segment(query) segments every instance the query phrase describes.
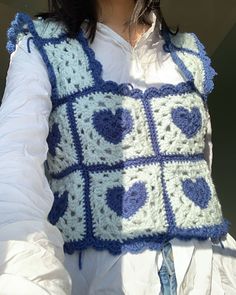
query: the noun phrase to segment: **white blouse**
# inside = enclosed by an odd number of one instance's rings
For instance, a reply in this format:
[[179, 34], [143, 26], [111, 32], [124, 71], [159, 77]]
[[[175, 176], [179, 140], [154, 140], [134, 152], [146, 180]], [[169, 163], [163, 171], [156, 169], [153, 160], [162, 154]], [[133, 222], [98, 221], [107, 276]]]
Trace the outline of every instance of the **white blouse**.
[[[89, 295], [110, 294], [149, 295], [160, 294], [160, 285], [157, 272], [161, 265], [162, 258], [159, 252], [147, 250], [141, 253], [113, 256], [106, 251], [84, 250], [82, 256], [82, 271], [78, 266], [78, 252], [71, 255], [63, 254], [63, 239], [58, 229], [46, 220], [53, 202], [53, 195], [45, 175], [43, 164], [47, 157], [48, 146], [46, 140], [49, 131], [48, 120], [52, 107], [50, 99], [51, 89], [46, 67], [39, 52], [30, 40], [30, 52], [27, 51], [27, 35], [18, 44], [15, 52], [11, 54], [6, 80], [6, 85], [0, 109], [0, 254], [0, 289], [2, 295], [42, 295], [46, 294], [65, 295]], [[103, 64], [103, 78], [121, 83], [128, 82], [141, 89], [151, 86], [159, 87], [166, 83], [177, 84], [185, 80], [169, 54], [162, 50], [163, 41], [154, 29], [155, 21], [150, 28], [137, 43], [134, 48], [108, 26], [98, 22], [97, 32], [94, 42], [90, 45], [96, 53], [96, 58]], [[179, 294], [213, 295], [236, 294], [236, 261], [232, 256], [236, 251], [236, 241], [228, 234], [224, 243], [225, 250], [219, 245], [212, 245], [210, 241], [200, 242], [196, 241], [182, 242], [176, 239], [172, 240], [173, 252]], [[204, 153], [210, 169], [212, 164], [212, 149], [210, 116], [208, 113], [208, 128]], [[114, 287], [115, 291], [109, 291]]]

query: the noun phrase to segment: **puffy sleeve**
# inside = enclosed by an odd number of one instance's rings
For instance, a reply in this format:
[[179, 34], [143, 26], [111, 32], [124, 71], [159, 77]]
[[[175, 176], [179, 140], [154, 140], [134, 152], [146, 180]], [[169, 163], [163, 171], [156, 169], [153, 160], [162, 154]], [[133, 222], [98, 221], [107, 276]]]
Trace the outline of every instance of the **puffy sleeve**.
[[207, 110], [207, 129], [205, 137], [204, 155], [205, 160], [207, 161], [210, 172], [212, 172], [212, 167], [213, 155], [213, 151], [212, 134], [211, 118], [210, 115], [208, 107]]
[[[1, 294], [8, 295], [32, 294], [37, 295], [49, 294], [66, 295], [71, 293], [71, 279], [63, 264], [64, 257], [62, 236], [59, 230], [46, 220], [53, 203], [53, 195], [44, 172], [44, 165], [47, 155], [48, 147], [46, 139], [49, 131], [48, 118], [52, 108], [50, 98], [51, 88], [46, 68], [38, 51], [27, 35], [20, 41], [15, 50], [11, 55], [6, 80], [6, 85], [0, 109], [0, 226], [0, 286]], [[31, 51], [28, 50], [29, 41]]]

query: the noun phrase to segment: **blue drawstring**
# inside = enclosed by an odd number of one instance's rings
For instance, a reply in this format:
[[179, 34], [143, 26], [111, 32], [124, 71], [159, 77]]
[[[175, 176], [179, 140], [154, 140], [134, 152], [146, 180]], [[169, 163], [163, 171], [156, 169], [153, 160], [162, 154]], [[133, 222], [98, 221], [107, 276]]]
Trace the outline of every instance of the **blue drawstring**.
[[81, 271], [82, 267], [82, 251], [80, 251], [79, 254], [79, 268]]
[[225, 248], [223, 244], [222, 239], [220, 239], [220, 243], [222, 248], [225, 249]]
[[31, 53], [30, 49], [30, 45], [29, 47], [30, 43], [29, 45], [31, 39], [33, 39], [33, 37], [29, 37], [27, 40], [27, 48], [29, 53]]

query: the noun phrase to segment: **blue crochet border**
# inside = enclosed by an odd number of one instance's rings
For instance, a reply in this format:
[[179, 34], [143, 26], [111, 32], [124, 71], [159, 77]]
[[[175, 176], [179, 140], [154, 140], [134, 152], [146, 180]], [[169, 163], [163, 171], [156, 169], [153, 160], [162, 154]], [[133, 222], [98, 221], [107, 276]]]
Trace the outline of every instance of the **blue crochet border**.
[[[203, 65], [204, 75], [204, 85], [203, 89], [204, 89], [203, 93], [200, 93], [205, 102], [206, 100], [207, 102], [208, 95], [213, 91], [214, 87], [214, 78], [217, 74], [218, 75], [214, 68], [212, 66], [212, 62], [210, 58], [207, 54], [205, 47], [196, 34], [192, 32], [188, 33], [186, 33], [192, 36], [194, 40], [197, 47], [197, 51], [194, 51], [188, 48], [181, 47], [177, 47], [171, 40], [171, 38], [169, 34], [168, 33], [164, 33], [164, 34], [168, 40], [169, 40], [165, 46], [164, 50], [173, 54], [173, 59], [175, 59], [177, 54], [175, 53], [178, 51], [186, 52], [193, 55], [198, 56], [201, 61]], [[189, 77], [192, 81], [194, 81], [194, 77], [191, 78], [191, 72], [189, 76]], [[197, 87], [195, 91], [198, 91]]]
[[204, 94], [205, 98], [206, 99], [209, 94], [213, 91], [214, 87], [214, 77], [218, 74], [212, 66], [212, 62], [205, 49], [205, 47], [195, 33], [191, 33], [194, 38], [199, 50], [199, 55], [202, 60], [205, 72], [204, 90]]
[[[204, 152], [199, 154], [189, 155], [184, 156], [175, 154], [171, 155], [166, 155], [162, 154], [159, 156], [155, 156], [145, 157], [145, 156], [133, 159], [130, 159], [113, 164], [112, 163], [112, 167], [108, 164], [93, 164], [87, 165], [83, 163], [74, 164], [65, 169], [58, 173], [51, 173], [51, 176], [56, 179], [59, 179], [67, 176], [73, 172], [81, 169], [85, 169], [91, 172], [101, 172], [118, 170], [123, 168], [136, 167], [141, 165], [156, 164], [160, 164], [162, 160], [163, 163], [172, 162], [195, 162], [199, 161], [204, 160]], [[76, 142], [78, 142], [77, 138], [77, 134], [73, 131], [73, 137]], [[82, 150], [79, 148], [77, 148], [77, 156], [81, 158], [82, 152], [78, 153], [78, 150]], [[71, 119], [69, 119], [71, 126], [75, 126]]]
[[191, 93], [195, 91], [192, 81], [188, 81], [186, 82], [181, 82], [174, 87], [174, 85], [168, 84], [162, 85], [166, 87], [158, 88], [150, 87], [143, 91], [139, 89], [134, 89], [129, 86], [129, 83], [125, 83], [118, 85], [117, 83], [115, 86], [113, 82], [106, 82], [106, 87], [103, 89], [101, 89], [101, 85], [96, 85], [74, 93], [65, 97], [58, 99], [58, 97], [52, 98], [53, 110], [65, 103], [69, 101], [76, 101], [81, 98], [95, 92], [100, 93], [108, 92], [112, 94], [121, 95], [125, 95], [131, 97], [135, 99], [144, 99], [149, 100], [153, 98], [153, 97], [158, 98], [164, 98], [169, 96], [186, 94], [187, 93]]
[[[18, 12], [15, 17], [7, 31], [7, 35], [8, 41], [6, 47], [6, 48], [10, 54], [16, 50], [16, 46], [18, 34], [24, 32], [26, 35], [28, 31], [29, 32], [31, 33], [33, 37], [33, 41], [35, 45], [38, 49], [47, 68], [48, 72], [49, 79], [52, 86], [52, 94], [51, 92], [52, 97], [58, 97], [57, 85], [56, 80], [56, 76], [53, 68], [49, 60], [45, 50], [44, 47], [44, 43], [42, 39], [38, 34], [36, 30], [33, 22], [30, 16], [27, 14], [23, 12]], [[23, 28], [26, 23], [28, 28]]]
[[[162, 171], [161, 179], [164, 190], [164, 200], [168, 224], [172, 223], [172, 227], [168, 227], [166, 233], [154, 235], [149, 237], [144, 236], [134, 239], [129, 239], [121, 243], [117, 241], [105, 241], [96, 239], [93, 235], [92, 215], [89, 200], [90, 181], [89, 180], [89, 171], [84, 168], [83, 175], [85, 183], [85, 206], [87, 231], [84, 241], [65, 242], [64, 247], [65, 252], [71, 254], [75, 251], [84, 249], [89, 247], [93, 247], [99, 250], [107, 249], [112, 254], [120, 254], [125, 251], [132, 252], [138, 252], [147, 248], [155, 250], [160, 249], [165, 242], [173, 238], [178, 238], [184, 240], [195, 238], [202, 240], [210, 238], [217, 239], [227, 233], [229, 222], [225, 220], [219, 225], [190, 229], [183, 229], [177, 228], [169, 199], [167, 194], [163, 172], [163, 159], [159, 159]], [[148, 124], [153, 125], [154, 123], [149, 111], [149, 98], [156, 96], [164, 96], [193, 91], [194, 81], [192, 74], [178, 57], [175, 51], [168, 34], [165, 35], [166, 37], [165, 49], [170, 51], [173, 59], [183, 72], [188, 81], [177, 84], [178, 85], [166, 84], [158, 89], [153, 87], [143, 92], [139, 89], [135, 89], [130, 83], [118, 84], [113, 81], [104, 81], [101, 76], [102, 72], [102, 65], [95, 58], [95, 54], [88, 44], [87, 40], [83, 35], [82, 30], [79, 31], [78, 38], [88, 56], [95, 83], [94, 88], [90, 87], [90, 91], [99, 90], [103, 92], [106, 91], [142, 99], [148, 119]], [[39, 36], [30, 17], [24, 13], [17, 13], [15, 20], [12, 22], [11, 27], [8, 31], [8, 36], [9, 40], [7, 47], [9, 53], [13, 52], [16, 47], [17, 35], [21, 32], [27, 32], [23, 27], [26, 23], [30, 32], [34, 37], [33, 41], [39, 50], [47, 67], [50, 81], [52, 85], [52, 97], [59, 98], [57, 90], [56, 77], [52, 66], [45, 51], [44, 46], [47, 42], [57, 42], [52, 38], [43, 41]], [[83, 154], [80, 148], [80, 139], [78, 135], [75, 131], [75, 120], [73, 106], [69, 101], [68, 108], [69, 120], [73, 134], [73, 140], [78, 143], [76, 152], [78, 157], [82, 161]], [[154, 149], [159, 154], [159, 149], [158, 138], [152, 132], [151, 136]], [[58, 37], [61, 41], [66, 35]], [[209, 83], [207, 83], [206, 89], [210, 89]], [[203, 50], [200, 44], [198, 49]], [[71, 94], [71, 99], [76, 95]], [[81, 161], [78, 165], [82, 165]]]
[[200, 228], [194, 229], [171, 228], [168, 233], [164, 233], [153, 236], [144, 237], [138, 238], [128, 239], [121, 243], [118, 241], [110, 241], [98, 239], [94, 237], [90, 236], [85, 236], [83, 241], [73, 241], [64, 243], [64, 251], [68, 254], [72, 254], [76, 251], [80, 250], [81, 251], [91, 247], [95, 248], [97, 250], [107, 250], [113, 255], [117, 255], [128, 252], [134, 253], [138, 253], [144, 251], [145, 249], [156, 250], [160, 250], [164, 244], [172, 239], [176, 238], [183, 241], [187, 241], [193, 239], [201, 241], [208, 240], [209, 238], [213, 240], [218, 240], [227, 234], [229, 225], [229, 221], [224, 220], [221, 224], [213, 226], [205, 226]]
[[[164, 43], [163, 48], [165, 51], [170, 53], [173, 60], [179, 68], [183, 76], [186, 80], [185, 82], [181, 82], [175, 85], [173, 84], [166, 84], [158, 88], [154, 87], [150, 87], [143, 91], [140, 89], [136, 88], [130, 83], [119, 84], [110, 80], [106, 81], [102, 78], [103, 66], [96, 58], [95, 53], [89, 45], [88, 41], [84, 34], [82, 28], [77, 35], [78, 41], [82, 44], [83, 48], [87, 55], [89, 61], [91, 72], [93, 73], [93, 77], [96, 82], [95, 86], [91, 90], [101, 89], [103, 91], [110, 92], [117, 94], [126, 95], [135, 98], [145, 98], [147, 99], [155, 97], [164, 97], [170, 95], [182, 94], [195, 91], [201, 96], [204, 102], [206, 102], [209, 94], [214, 88], [213, 78], [217, 74], [211, 65], [211, 59], [207, 55], [205, 48], [198, 38], [195, 33], [187, 33], [194, 37], [196, 44], [198, 48], [198, 52], [182, 47], [178, 47], [173, 44], [170, 33], [166, 30], [162, 29], [161, 34], [164, 39]], [[196, 86], [194, 77], [191, 71], [186, 67], [184, 63], [178, 55], [176, 51], [180, 51], [189, 53], [199, 57], [203, 64], [203, 68], [205, 73], [204, 86], [204, 93], [201, 93]]]
[[[110, 92], [119, 95], [119, 94], [124, 95], [135, 98], [150, 99], [154, 97], [165, 97], [169, 95], [174, 95], [179, 94], [190, 93], [197, 90], [194, 85], [194, 80], [191, 74], [177, 55], [175, 56], [173, 51], [171, 55], [174, 61], [184, 74], [184, 76], [187, 81], [176, 84], [167, 84], [163, 85], [159, 88], [153, 87], [149, 87], [144, 91], [138, 88], [136, 88], [130, 83], [124, 83], [120, 84], [115, 82], [111, 80], [105, 81], [102, 77], [103, 67], [99, 60], [96, 59], [95, 53], [93, 49], [89, 46], [89, 42], [81, 28], [77, 35], [77, 40], [82, 46], [87, 56], [89, 61], [89, 65], [90, 69], [93, 74], [93, 78], [95, 82], [95, 85], [89, 89], [92, 91], [97, 91], [98, 89], [103, 92]], [[165, 38], [165, 44], [169, 46], [170, 38]]]
[[[172, 43], [170, 33], [164, 30], [160, 31], [165, 41], [163, 48], [166, 52], [170, 52], [173, 60], [180, 69], [187, 81], [176, 84], [166, 84], [158, 88], [154, 87], [150, 87], [143, 91], [140, 89], [136, 88], [135, 89], [131, 83], [125, 83], [119, 84], [111, 80], [107, 81], [102, 79], [102, 64], [96, 59], [94, 50], [89, 46], [88, 41], [81, 28], [77, 36], [77, 37], [88, 57], [91, 71], [92, 72], [95, 84], [93, 87], [89, 87], [83, 91], [72, 93], [69, 97], [69, 99], [74, 99], [80, 95], [83, 95], [91, 91], [102, 91], [111, 92], [114, 94], [126, 95], [135, 98], [144, 98], [149, 99], [155, 97], [164, 97], [170, 95], [189, 93], [195, 91], [199, 93], [202, 97], [206, 101], [209, 94], [214, 88], [213, 77], [218, 74], [211, 65], [211, 60], [207, 55], [205, 48], [195, 33], [190, 33], [193, 37], [198, 48], [198, 52], [195, 52], [187, 48], [179, 48]], [[19, 33], [23, 32], [27, 33], [27, 29], [23, 27], [26, 23], [31, 34], [34, 36], [33, 41], [40, 51], [43, 59], [47, 66], [49, 78], [52, 85], [52, 101], [55, 107], [65, 102], [68, 97], [59, 97], [56, 82], [56, 76], [53, 68], [49, 61], [43, 45], [50, 43], [54, 44], [66, 40], [67, 34], [63, 33], [57, 38], [40, 38], [34, 26], [34, 24], [30, 16], [23, 12], [18, 12], [7, 31], [8, 41], [6, 47], [9, 53], [15, 52], [16, 47], [17, 37]], [[201, 59], [205, 73], [204, 88], [204, 93], [200, 93], [199, 92], [194, 83], [194, 78], [191, 72], [187, 68], [178, 56], [176, 51], [181, 51], [196, 55]]]

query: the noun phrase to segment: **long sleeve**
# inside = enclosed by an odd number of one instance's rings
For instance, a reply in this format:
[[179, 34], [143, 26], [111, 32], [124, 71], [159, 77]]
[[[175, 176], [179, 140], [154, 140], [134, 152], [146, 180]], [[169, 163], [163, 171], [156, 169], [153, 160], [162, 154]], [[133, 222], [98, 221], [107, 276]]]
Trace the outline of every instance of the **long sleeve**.
[[207, 110], [207, 130], [205, 138], [205, 144], [204, 153], [204, 157], [208, 164], [208, 166], [210, 170], [211, 173], [212, 171], [212, 167], [213, 155], [213, 151], [212, 134], [211, 118], [210, 115], [208, 108]]
[[31, 53], [27, 51], [27, 35], [17, 46], [16, 51], [11, 54], [6, 80], [6, 85], [0, 109], [0, 289], [0, 293], [6, 295], [25, 295], [29, 294], [40, 295], [47, 294], [66, 295], [71, 293], [71, 279], [63, 264], [64, 258], [62, 236], [58, 229], [47, 221], [47, 216], [52, 206], [53, 200], [53, 195], [44, 172], [44, 165], [48, 148], [46, 140], [48, 133], [48, 118], [52, 107], [50, 99], [51, 87], [45, 65], [32, 41], [30, 45]]

